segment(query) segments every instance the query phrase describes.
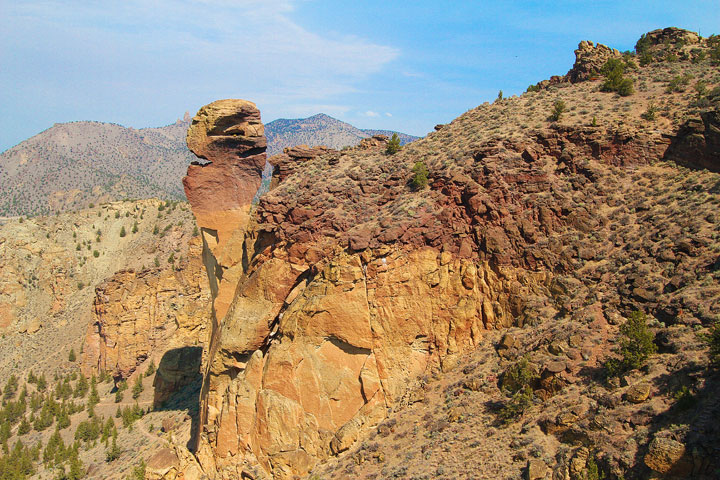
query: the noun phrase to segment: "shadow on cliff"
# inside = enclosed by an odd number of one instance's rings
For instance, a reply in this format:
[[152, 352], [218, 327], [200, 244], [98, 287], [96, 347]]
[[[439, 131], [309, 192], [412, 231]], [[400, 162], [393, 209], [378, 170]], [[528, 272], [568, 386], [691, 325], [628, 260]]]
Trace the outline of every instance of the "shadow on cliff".
[[154, 409], [158, 411], [186, 411], [191, 420], [190, 437], [187, 444], [187, 448], [194, 453], [196, 446], [194, 441], [199, 425], [199, 396], [202, 384], [202, 377], [200, 370], [202, 359], [202, 347], [196, 346], [187, 346], [169, 350], [164, 354], [159, 364], [153, 385], [154, 389]]
[[666, 461], [670, 467], [668, 474], [681, 478], [714, 479], [720, 478], [720, 446], [720, 424], [717, 420], [720, 416], [720, 371], [711, 367], [692, 363], [683, 368], [655, 378], [652, 383], [658, 394], [668, 395], [675, 398], [675, 403], [667, 410], [657, 415], [650, 409], [638, 413], [637, 418], [628, 419], [647, 429], [649, 443], [638, 450], [635, 460], [635, 468], [633, 472], [638, 478], [645, 478], [650, 472], [645, 466], [645, 457], [654, 438], [666, 439], [684, 445], [684, 453], [678, 453], [674, 456], [658, 449], [660, 457], [667, 455]]

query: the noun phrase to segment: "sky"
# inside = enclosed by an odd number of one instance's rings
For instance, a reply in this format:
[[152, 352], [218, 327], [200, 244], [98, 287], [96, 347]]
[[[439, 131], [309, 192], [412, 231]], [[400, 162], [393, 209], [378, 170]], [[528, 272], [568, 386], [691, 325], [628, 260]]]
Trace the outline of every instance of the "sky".
[[505, 1], [247, 0], [0, 0], [0, 152], [58, 123], [83, 120], [111, 122], [137, 128], [166, 125], [212, 101], [223, 98], [242, 98], [256, 102], [266, 123], [278, 118], [301, 118], [322, 112], [362, 128], [392, 129], [421, 136], [483, 102], [494, 100], [501, 89], [505, 96], [522, 93], [529, 85], [556, 74], [565, 74], [575, 60], [573, 52], [580, 40], [592, 40], [623, 50], [632, 49], [642, 32], [673, 25], [708, 35], [720, 32], [720, 0], [662, 1]]

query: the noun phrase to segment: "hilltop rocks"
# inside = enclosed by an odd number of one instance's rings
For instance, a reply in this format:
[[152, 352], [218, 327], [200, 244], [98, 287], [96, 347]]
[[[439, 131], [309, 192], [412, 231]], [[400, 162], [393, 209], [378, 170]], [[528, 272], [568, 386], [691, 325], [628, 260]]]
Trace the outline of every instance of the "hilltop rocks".
[[570, 82], [574, 83], [587, 80], [590, 78], [599, 74], [600, 70], [607, 61], [612, 58], [620, 58], [621, 54], [618, 50], [599, 43], [595, 44], [591, 41], [581, 41], [575, 51], [576, 60], [572, 68], [566, 76]]
[[679, 44], [690, 45], [699, 43], [700, 39], [699, 35], [695, 32], [675, 27], [670, 27], [662, 29], [657, 29], [647, 33], [642, 38], [646, 41], [649, 46], [668, 44]]

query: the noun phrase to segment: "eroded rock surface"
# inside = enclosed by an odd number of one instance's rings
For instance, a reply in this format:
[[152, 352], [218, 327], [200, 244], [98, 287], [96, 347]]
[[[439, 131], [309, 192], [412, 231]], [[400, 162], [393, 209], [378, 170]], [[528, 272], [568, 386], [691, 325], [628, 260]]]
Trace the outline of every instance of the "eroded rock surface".
[[[276, 159], [275, 187], [263, 196], [247, 221], [236, 223], [224, 248], [216, 249], [205, 231], [205, 262], [211, 276], [219, 279], [202, 393], [197, 459], [213, 478], [304, 476], [328, 456], [348, 450], [395, 407], [417, 400], [412, 388], [423, 373], [452, 368], [460, 355], [478, 347], [494, 330], [533, 325], [588, 325], [600, 332], [589, 345], [575, 332], [551, 354], [567, 356], [538, 362], [536, 398], [547, 402], [586, 375], [583, 362], [598, 362], [608, 354], [608, 324], [617, 325], [619, 316], [637, 309], [678, 324], [708, 324], [718, 314], [720, 290], [709, 284], [702, 294], [693, 285], [692, 271], [707, 271], [716, 258], [705, 246], [712, 244], [716, 218], [707, 211], [692, 224], [693, 239], [682, 238], [690, 220], [684, 214], [687, 203], [670, 201], [686, 191], [670, 165], [655, 166], [678, 135], [675, 124], [666, 121], [651, 129], [638, 126], [641, 109], [602, 122], [557, 122], [527, 129], [525, 121], [537, 108], [535, 93], [479, 107], [389, 157], [385, 140], [376, 137], [355, 148], [338, 152], [297, 148]], [[585, 407], [556, 416], [543, 434], [566, 438], [587, 438], [573, 426], [584, 418]], [[554, 470], [582, 476], [594, 460], [587, 446], [574, 445]], [[505, 340], [497, 358], [512, 359], [542, 342], [528, 334], [522, 342]], [[583, 105], [587, 98], [605, 95], [589, 81], [568, 86], [568, 99]], [[428, 189], [412, 189], [413, 166], [422, 160], [430, 171]], [[710, 191], [714, 176], [704, 173], [694, 180], [702, 192]], [[496, 380], [467, 382], [470, 392], [489, 389]], [[636, 405], [659, 403], [654, 390], [648, 392]], [[517, 123], [496, 134], [510, 114]], [[548, 109], [555, 98], [540, 97]], [[632, 421], [645, 425], [648, 419], [639, 415]], [[463, 414], [447, 412], [451, 423]], [[667, 114], [682, 116], [680, 107]], [[588, 59], [586, 73], [595, 70]]]
[[260, 186], [266, 159], [266, 141], [259, 111], [253, 103], [243, 100], [229, 99], [214, 102], [200, 109], [188, 130], [187, 140], [188, 146], [198, 157], [205, 159], [210, 163], [190, 165], [183, 182], [187, 198], [191, 204], [208, 251], [213, 258], [206, 258], [206, 266], [209, 270], [210, 286], [214, 294], [214, 308], [218, 319], [223, 317], [231, 301], [237, 279], [235, 266], [243, 259], [237, 256], [240, 247], [235, 243], [242, 240], [241, 233], [233, 239], [233, 233], [241, 226], [247, 224], [252, 200]]
[[[163, 355], [170, 349], [186, 346], [201, 345], [205, 342], [207, 319], [209, 312], [210, 291], [207, 285], [207, 276], [201, 260], [201, 241], [196, 236], [191, 242], [187, 257], [173, 269], [125, 270], [117, 273], [97, 287], [93, 308], [93, 322], [88, 325], [82, 360], [82, 371], [87, 375], [103, 371], [111, 373], [118, 381], [128, 379], [139, 366], [152, 362], [157, 366], [162, 363]], [[169, 394], [172, 389], [162, 389], [161, 396]], [[166, 382], [176, 388], [179, 382]]]

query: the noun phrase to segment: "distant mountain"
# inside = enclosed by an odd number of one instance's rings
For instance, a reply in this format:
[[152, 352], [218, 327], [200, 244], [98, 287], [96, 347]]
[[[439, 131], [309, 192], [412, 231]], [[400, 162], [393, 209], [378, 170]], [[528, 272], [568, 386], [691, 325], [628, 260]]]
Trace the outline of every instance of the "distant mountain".
[[[116, 124], [84, 121], [58, 124], [0, 154], [0, 217], [24, 215], [29, 216], [87, 208], [90, 204], [130, 198], [185, 199], [181, 181], [190, 162], [196, 159], [185, 146], [185, 137], [190, 121], [187, 114], [185, 118], [165, 127], [139, 129], [127, 128]], [[268, 156], [282, 152], [282, 148], [300, 144], [325, 145], [335, 148], [357, 144], [362, 139], [379, 132], [393, 134], [385, 131], [364, 131], [322, 113], [305, 119], [276, 120], [267, 124]], [[400, 134], [402, 140], [408, 141], [417, 137]]]
[[[268, 156], [280, 153], [287, 146], [306, 144], [310, 146], [324, 145], [333, 148], [339, 149], [346, 146], [353, 146], [359, 143], [363, 138], [367, 138], [377, 134], [391, 135], [396, 132], [385, 130], [361, 130], [350, 124], [321, 113], [304, 119], [279, 119], [265, 124], [265, 131], [268, 141]], [[397, 132], [400, 137], [401, 144], [405, 144], [420, 138]]]
[[142, 198], [185, 199], [180, 179], [193, 157], [184, 144], [184, 137], [189, 123], [182, 121], [162, 128], [135, 129], [108, 123], [82, 121], [56, 125], [0, 154], [0, 215], [37, 215], [84, 208], [90, 204], [126, 198]]

